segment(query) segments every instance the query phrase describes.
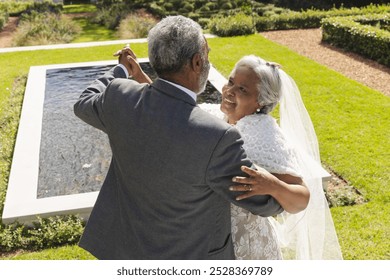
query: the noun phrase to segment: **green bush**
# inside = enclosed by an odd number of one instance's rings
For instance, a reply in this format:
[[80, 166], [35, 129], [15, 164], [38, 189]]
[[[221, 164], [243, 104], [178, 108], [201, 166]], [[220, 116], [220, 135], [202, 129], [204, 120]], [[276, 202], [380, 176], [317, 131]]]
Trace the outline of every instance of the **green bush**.
[[118, 36], [123, 39], [144, 38], [146, 38], [150, 29], [156, 24], [156, 20], [152, 18], [148, 17], [141, 16], [137, 14], [130, 14], [123, 20], [122, 20], [118, 28]]
[[8, 19], [8, 14], [4, 13], [0, 13], [0, 32], [6, 24]]
[[35, 11], [22, 16], [18, 27], [15, 33], [13, 44], [17, 46], [40, 45], [64, 43], [68, 43], [72, 41], [77, 34], [81, 31], [80, 27], [69, 19], [57, 14], [49, 13], [39, 13]]
[[238, 13], [238, 14], [226, 17], [215, 17], [210, 19], [208, 27], [213, 34], [223, 37], [237, 36], [244, 35], [254, 34], [255, 30], [253, 24], [253, 17], [249, 16], [242, 13]]
[[345, 16], [359, 15], [370, 14], [381, 14], [390, 12], [390, 5], [371, 5], [363, 8], [355, 8], [347, 9], [343, 8], [339, 9], [332, 9], [327, 11], [321, 10], [310, 10], [299, 12], [293, 11], [287, 12], [283, 12], [269, 16], [256, 16], [255, 21], [256, 31], [280, 30], [291, 29], [320, 28], [321, 24], [321, 20], [328, 17]]
[[214, 10], [218, 9], [218, 4], [214, 2], [209, 2], [204, 6], [206, 7], [210, 10]]
[[174, 7], [172, 3], [168, 2], [164, 2], [163, 7], [166, 11], [170, 11], [174, 10]]
[[104, 26], [109, 29], [114, 30], [118, 27], [122, 19], [124, 19], [130, 12], [131, 14], [131, 9], [127, 6], [122, 3], [118, 3], [112, 5], [108, 7], [104, 6], [99, 8], [95, 16], [92, 20], [92, 22], [100, 24]]
[[207, 29], [209, 24], [210, 20], [209, 18], [199, 18], [198, 21], [199, 25], [204, 29]]
[[84, 229], [84, 222], [79, 217], [71, 215], [72, 216], [57, 216], [43, 219], [38, 217], [38, 221], [34, 223], [32, 227], [29, 227], [16, 223], [9, 225], [0, 225], [0, 252], [7, 252], [14, 251], [18, 249], [31, 250], [41, 250], [39, 249], [54, 247], [66, 244], [74, 244], [78, 242]]
[[[362, 55], [371, 59], [375, 60], [384, 65], [390, 66], [390, 32], [385, 29], [381, 29], [380, 26], [389, 26], [390, 20], [390, 12], [389, 14], [379, 15], [369, 15], [350, 17], [339, 17], [323, 19], [322, 24], [322, 40], [331, 44]], [[379, 23], [377, 25], [373, 23]]]
[[7, 1], [1, 1], [0, 4], [0, 11], [4, 12], [10, 15], [11, 16], [16, 16], [20, 15], [23, 11], [27, 10], [29, 6], [34, 2], [32, 1], [22, 1], [24, 2], [19, 1], [17, 2], [9, 0]]
[[220, 8], [223, 10], [229, 10], [233, 9], [233, 7], [232, 3], [228, 2], [226, 2], [222, 4]]
[[189, 13], [188, 13], [187, 17], [188, 17], [197, 22], [201, 25], [199, 22], [201, 15], [197, 13], [191, 12]]
[[182, 6], [179, 10], [180, 13], [186, 14], [192, 12], [194, 10], [194, 6], [190, 3], [186, 2], [184, 2]]
[[[159, 5], [156, 3], [152, 3], [148, 9], [149, 12], [157, 18], [163, 18], [167, 13], [168, 9], [172, 9], [173, 9], [173, 6], [168, 5], [166, 10], [165, 5], [163, 6]], [[167, 4], [169, 4], [168, 2]]]
[[46, 12], [57, 13], [61, 13], [63, 6], [61, 3], [55, 3], [50, 0], [39, 1], [39, 2], [32, 0], [26, 1], [22, 1], [4, 0], [0, 2], [0, 11], [8, 13], [11, 16], [19, 16], [26, 13], [30, 13], [34, 11], [42, 13]]
[[60, 14], [62, 11], [63, 7], [61, 3], [53, 3], [53, 1], [46, 1], [48, 0], [44, 1], [38, 2], [35, 1], [30, 5], [29, 6], [25, 12], [30, 13], [34, 11], [40, 13], [47, 13], [47, 12], [51, 13]]
[[333, 7], [360, 7], [368, 5], [371, 3], [384, 4], [388, 2], [388, 0], [331, 0], [295, 0], [297, 1], [289, 0], [277, 0], [274, 1], [277, 5], [285, 7], [296, 10], [308, 9], [313, 7], [321, 9], [329, 9]]
[[324, 14], [316, 11], [309, 11], [307, 12], [301, 12], [303, 13], [296, 12], [292, 12], [275, 15], [270, 16], [256, 17], [255, 21], [256, 31], [277, 30], [293, 29], [304, 28], [312, 28], [320, 26], [320, 22]]

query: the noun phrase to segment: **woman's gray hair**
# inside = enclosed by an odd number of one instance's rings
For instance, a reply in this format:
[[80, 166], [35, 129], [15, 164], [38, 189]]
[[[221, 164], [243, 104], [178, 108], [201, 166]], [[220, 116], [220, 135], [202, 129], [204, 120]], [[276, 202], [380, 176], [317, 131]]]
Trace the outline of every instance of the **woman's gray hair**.
[[165, 74], [176, 73], [182, 70], [183, 67], [190, 62], [195, 53], [200, 53], [203, 60], [205, 58], [202, 49], [205, 43], [205, 39], [202, 32], [202, 29], [198, 23], [188, 18], [181, 16], [168, 16], [161, 21], [149, 31], [148, 38], [148, 52], [150, 64], [159, 76]]
[[257, 87], [258, 89], [258, 103], [262, 106], [259, 113], [266, 114], [270, 113], [276, 106], [280, 100], [281, 96], [281, 81], [280, 74], [278, 69], [280, 65], [270, 62], [265, 61], [261, 58], [254, 55], [249, 55], [242, 58], [237, 62], [232, 72], [233, 74], [238, 67], [246, 67], [254, 71], [254, 72], [259, 78]]

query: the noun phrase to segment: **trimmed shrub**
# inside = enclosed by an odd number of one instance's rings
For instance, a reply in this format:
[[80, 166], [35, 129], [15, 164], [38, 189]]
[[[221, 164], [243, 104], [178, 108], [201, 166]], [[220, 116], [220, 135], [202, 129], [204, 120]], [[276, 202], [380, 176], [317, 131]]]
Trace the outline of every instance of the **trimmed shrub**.
[[6, 24], [8, 19], [8, 15], [5, 13], [0, 13], [0, 32]]
[[223, 37], [237, 36], [244, 35], [254, 34], [255, 32], [253, 21], [253, 17], [249, 16], [242, 13], [238, 13], [238, 14], [226, 17], [215, 17], [210, 19], [208, 27], [213, 34]]
[[386, 29], [381, 29], [380, 26], [389, 26], [390, 22], [390, 14], [386, 14], [384, 15], [369, 15], [349, 17], [338, 17], [323, 19], [322, 22], [322, 39], [323, 41], [342, 48], [365, 56], [387, 66], [390, 66], [390, 32]]
[[29, 227], [16, 223], [9, 225], [0, 225], [0, 251], [5, 252], [13, 251], [18, 249], [37, 250], [50, 247], [54, 247], [66, 244], [76, 244], [79, 240], [84, 229], [84, 222], [79, 217], [70, 215], [72, 216], [57, 216], [43, 219], [38, 217], [38, 221], [34, 223], [33, 227]]
[[220, 8], [223, 10], [229, 10], [233, 9], [233, 7], [232, 3], [228, 2], [226, 2], [222, 4]]
[[147, 11], [149, 12], [157, 18], [162, 18], [166, 16], [168, 10], [165, 9], [165, 6], [161, 6], [156, 3], [152, 3], [148, 8]]
[[198, 21], [199, 25], [204, 29], [207, 29], [209, 24], [210, 20], [209, 18], [199, 18]]
[[141, 16], [137, 14], [129, 14], [125, 19], [121, 21], [118, 30], [118, 34], [120, 38], [125, 39], [142, 38], [146, 38], [150, 29], [156, 24], [156, 20], [150, 17], [142, 16]]
[[194, 6], [190, 3], [186, 2], [184, 2], [182, 6], [179, 10], [180, 13], [187, 14], [193, 11], [194, 10]]
[[308, 9], [314, 7], [320, 9], [329, 9], [333, 7], [360, 7], [368, 5], [371, 3], [384, 4], [388, 2], [388, 0], [331, 0], [276, 0], [277, 5], [285, 7], [296, 10]]
[[23, 12], [27, 13], [31, 13], [35, 11], [35, 12], [42, 13], [51, 13], [60, 14], [62, 11], [63, 7], [61, 3], [54, 3], [51, 1], [43, 1], [41, 2], [34, 2], [28, 7], [26, 11]]
[[17, 16], [19, 15], [28, 8], [31, 3], [25, 2], [13, 2], [8, 1], [4, 2], [0, 2], [0, 12], [11, 16]]
[[174, 8], [173, 4], [169, 2], [165, 2], [163, 5], [163, 7], [166, 11], [170, 11], [174, 10]]
[[130, 9], [123, 4], [124, 3], [120, 3], [118, 4], [114, 4], [108, 7], [104, 6], [99, 8], [97, 11], [96, 15], [92, 20], [92, 22], [100, 24], [104, 26], [109, 29], [114, 30], [119, 26], [120, 21], [124, 18], [130, 13]]
[[81, 31], [80, 27], [69, 19], [60, 15], [51, 13], [39, 13], [34, 11], [29, 15], [27, 14], [22, 16], [18, 27], [15, 33], [13, 44], [16, 46], [43, 45], [49, 44], [68, 43], [72, 41], [77, 34]]
[[218, 4], [214, 2], [208, 2], [205, 6], [210, 10], [214, 10], [218, 9]]
[[284, 12], [278, 15], [266, 16], [259, 16], [255, 18], [256, 31], [281, 30], [291, 29], [318, 28], [321, 26], [321, 20], [324, 18], [340, 16], [346, 16], [370, 14], [381, 14], [390, 12], [390, 5], [385, 5], [379, 6], [371, 5], [364, 8], [338, 9], [334, 9], [326, 11], [320, 10], [309, 10], [301, 12], [289, 11], [291, 12]]

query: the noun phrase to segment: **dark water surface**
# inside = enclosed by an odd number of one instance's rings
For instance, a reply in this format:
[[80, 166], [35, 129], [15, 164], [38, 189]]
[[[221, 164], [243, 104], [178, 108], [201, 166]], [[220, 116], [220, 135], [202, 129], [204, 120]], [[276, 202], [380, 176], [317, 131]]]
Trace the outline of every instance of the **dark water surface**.
[[[107, 136], [102, 132], [86, 124], [75, 116], [73, 112], [73, 106], [84, 89], [95, 79], [110, 69], [112, 65], [96, 66], [47, 70], [41, 141], [40, 151], [38, 185], [37, 197], [40, 198], [89, 192], [98, 191], [103, 183], [111, 158], [111, 153]], [[206, 102], [211, 103], [220, 102], [220, 93], [208, 82], [205, 92], [198, 96], [198, 103]], [[155, 75], [148, 63], [140, 63], [146, 73], [154, 79]]]

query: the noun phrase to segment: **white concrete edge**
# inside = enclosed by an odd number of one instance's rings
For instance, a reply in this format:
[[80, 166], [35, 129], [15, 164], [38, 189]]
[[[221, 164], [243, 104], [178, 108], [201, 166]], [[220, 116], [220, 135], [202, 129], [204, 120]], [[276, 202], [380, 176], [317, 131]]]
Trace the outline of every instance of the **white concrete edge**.
[[218, 72], [214, 66], [210, 63], [210, 68], [208, 80], [209, 80], [211, 84], [213, 84], [216, 89], [221, 93], [222, 93], [222, 87], [227, 83], [227, 79], [219, 72]]

